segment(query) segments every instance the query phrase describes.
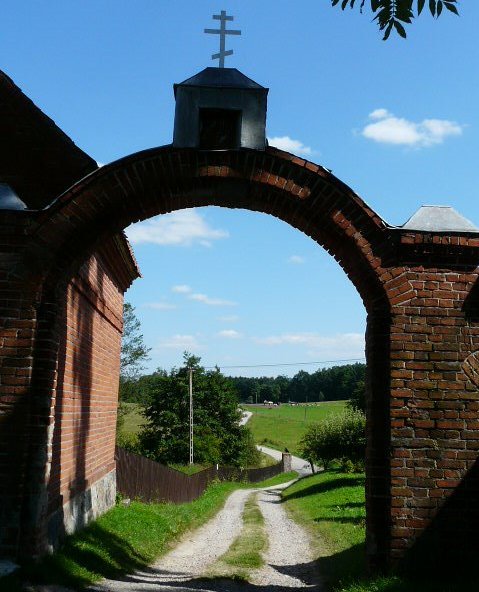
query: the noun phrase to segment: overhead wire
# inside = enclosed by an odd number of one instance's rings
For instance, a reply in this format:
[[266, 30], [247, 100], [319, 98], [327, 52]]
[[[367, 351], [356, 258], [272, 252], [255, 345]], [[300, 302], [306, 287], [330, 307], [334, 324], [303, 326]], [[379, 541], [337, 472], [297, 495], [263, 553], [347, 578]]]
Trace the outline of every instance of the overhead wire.
[[317, 365], [336, 363], [357, 362], [365, 361], [366, 360], [365, 356], [360, 358], [341, 359], [333, 360], [312, 361], [306, 362], [299, 362], [271, 363], [248, 365], [236, 365], [224, 366], [218, 364], [214, 366], [205, 367], [206, 371], [207, 370], [215, 369], [217, 367], [224, 370], [229, 369], [242, 369], [270, 367], [289, 367], [294, 366]]

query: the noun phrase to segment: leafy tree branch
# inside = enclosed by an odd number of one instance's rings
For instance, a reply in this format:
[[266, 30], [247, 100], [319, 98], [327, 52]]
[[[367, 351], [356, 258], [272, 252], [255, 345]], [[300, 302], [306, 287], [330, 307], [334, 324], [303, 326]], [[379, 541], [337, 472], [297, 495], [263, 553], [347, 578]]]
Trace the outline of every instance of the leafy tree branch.
[[[362, 13], [366, 4], [369, 5], [380, 30], [384, 33], [383, 39], [387, 41], [393, 29], [402, 37], [406, 38], [406, 31], [404, 26], [412, 23], [413, 19], [421, 14], [426, 4], [426, 0], [331, 0], [333, 6], [339, 5], [343, 11], [348, 7], [352, 9], [358, 7]], [[459, 16], [457, 5], [459, 0], [428, 0], [428, 7], [431, 14], [434, 18], [438, 18], [442, 14], [443, 9]]]

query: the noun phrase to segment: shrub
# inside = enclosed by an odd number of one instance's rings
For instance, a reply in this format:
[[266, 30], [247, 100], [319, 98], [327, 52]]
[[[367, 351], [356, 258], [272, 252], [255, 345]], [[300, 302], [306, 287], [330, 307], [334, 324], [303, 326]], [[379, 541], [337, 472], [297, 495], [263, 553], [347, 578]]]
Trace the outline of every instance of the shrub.
[[327, 469], [333, 460], [339, 460], [347, 470], [360, 470], [364, 462], [366, 444], [365, 423], [365, 415], [358, 411], [349, 411], [341, 415], [328, 419], [320, 423], [311, 424], [300, 442], [301, 452], [305, 458], [316, 463], [321, 464]]

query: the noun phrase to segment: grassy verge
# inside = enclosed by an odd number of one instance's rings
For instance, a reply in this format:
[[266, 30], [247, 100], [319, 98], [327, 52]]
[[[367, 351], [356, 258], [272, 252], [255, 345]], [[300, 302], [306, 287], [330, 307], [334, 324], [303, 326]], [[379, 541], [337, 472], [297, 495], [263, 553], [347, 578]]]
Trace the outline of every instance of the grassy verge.
[[296, 520], [310, 530], [316, 543], [316, 550], [320, 572], [324, 578], [328, 589], [337, 592], [471, 592], [479, 589], [476, 583], [456, 581], [452, 584], [441, 581], [408, 580], [398, 576], [382, 577], [366, 577], [365, 572], [365, 519], [364, 496], [364, 475], [346, 474], [336, 471], [328, 471], [300, 480], [284, 491], [282, 497], [288, 510]]
[[264, 520], [257, 502], [257, 494], [252, 494], [246, 502], [243, 514], [243, 527], [241, 533], [233, 542], [229, 549], [212, 565], [207, 574], [208, 577], [247, 580], [252, 570], [260, 568], [264, 562], [261, 554], [267, 547], [267, 537], [264, 528]]
[[187, 475], [192, 475], [202, 471], [209, 468], [209, 465], [195, 464], [190, 465], [170, 464], [169, 467], [174, 469]]
[[246, 484], [247, 487], [260, 488], [273, 486], [288, 482], [293, 480], [298, 477], [298, 473], [296, 471], [292, 471], [287, 473], [281, 473], [275, 476], [258, 483], [254, 484]]
[[248, 423], [257, 444], [262, 444], [280, 450], [287, 448], [294, 454], [299, 454], [298, 445], [307, 427], [312, 423], [321, 421], [328, 417], [341, 413], [345, 407], [345, 401], [319, 403], [315, 405], [300, 405], [296, 406], [284, 405], [277, 407], [269, 408], [262, 406], [248, 406], [248, 411], [252, 411], [253, 415]]
[[198, 527], [212, 517], [223, 505], [228, 495], [240, 486], [238, 483], [216, 483], [211, 485], [201, 497], [191, 503], [178, 505], [170, 504], [146, 504], [133, 501], [128, 508], [119, 504], [79, 533], [67, 538], [63, 546], [57, 553], [45, 558], [37, 565], [25, 565], [19, 573], [0, 580], [0, 591], [15, 592], [20, 589], [20, 580], [38, 583], [58, 584], [80, 589], [105, 577], [114, 578], [148, 565], [169, 549], [174, 541], [187, 530]]
[[327, 581], [336, 581], [345, 576], [352, 578], [363, 576], [364, 565], [365, 517], [364, 475], [348, 474], [333, 471], [322, 473], [300, 480], [283, 492], [282, 496], [287, 508], [295, 519], [313, 532], [316, 543], [316, 552], [320, 558], [320, 572]]
[[188, 530], [196, 528], [210, 519], [223, 505], [228, 495], [234, 490], [240, 487], [261, 487], [279, 484], [295, 478], [297, 474], [293, 472], [279, 475], [257, 484], [235, 483], [222, 482], [212, 484], [200, 498], [188, 504], [146, 504], [139, 502], [132, 502], [130, 506], [118, 505], [80, 532], [67, 538], [61, 549], [51, 556], [45, 557], [40, 563], [27, 565], [14, 575], [0, 579], [0, 592], [20, 592], [24, 581], [38, 583], [63, 585], [74, 588], [80, 588], [96, 582], [105, 577], [114, 578], [151, 564], [157, 557], [166, 552], [181, 535]]

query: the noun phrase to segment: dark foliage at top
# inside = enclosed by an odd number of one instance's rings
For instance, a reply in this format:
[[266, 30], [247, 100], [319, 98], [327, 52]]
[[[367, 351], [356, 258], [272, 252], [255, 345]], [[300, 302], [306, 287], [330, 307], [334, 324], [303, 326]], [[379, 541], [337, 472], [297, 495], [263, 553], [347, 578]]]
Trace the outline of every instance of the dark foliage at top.
[[[367, 4], [369, 5], [380, 30], [384, 32], [383, 40], [388, 39], [393, 28], [401, 37], [406, 38], [406, 31], [403, 25], [412, 23], [413, 19], [421, 14], [427, 1], [425, 0], [368, 0]], [[433, 17], [438, 18], [442, 13], [444, 8], [449, 11], [457, 15], [459, 14], [457, 8], [458, 0], [428, 0], [428, 5], [430, 12]], [[348, 7], [353, 8], [359, 6], [361, 13], [366, 5], [366, 0], [331, 0], [333, 6], [339, 5], [343, 10]]]

